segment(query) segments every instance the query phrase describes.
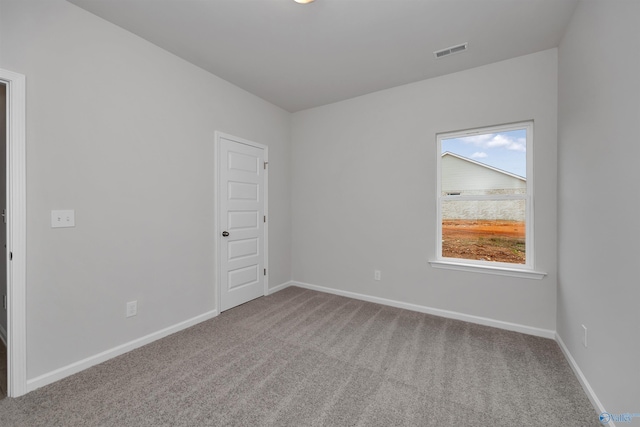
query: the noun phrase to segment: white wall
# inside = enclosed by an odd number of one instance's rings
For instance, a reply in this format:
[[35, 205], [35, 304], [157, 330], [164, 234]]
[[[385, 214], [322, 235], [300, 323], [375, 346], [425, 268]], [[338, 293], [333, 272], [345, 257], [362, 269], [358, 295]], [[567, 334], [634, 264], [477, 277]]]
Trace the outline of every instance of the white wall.
[[[556, 215], [557, 96], [557, 50], [554, 49], [474, 69], [387, 90], [326, 106], [295, 113], [292, 125], [293, 161], [293, 279], [299, 282], [442, 309], [555, 331], [556, 303]], [[426, 260], [435, 258], [436, 210], [436, 133], [535, 119], [534, 161], [536, 268], [549, 273], [542, 281], [437, 269], [431, 267]], [[373, 269], [382, 270], [382, 281], [373, 281]]]
[[[270, 283], [274, 286], [290, 280], [290, 114], [63, 0], [29, 1], [2, 1], [0, 67], [27, 75], [27, 323], [28, 379], [35, 377], [212, 310], [215, 306], [213, 259], [214, 190], [213, 177], [215, 130], [269, 145]], [[50, 209], [76, 209], [76, 228], [50, 229]], [[138, 300], [138, 316], [128, 319], [124, 318], [126, 301]]]
[[[637, 125], [640, 119], [640, 31], [640, 2], [634, 1], [586, 1], [579, 5], [559, 48], [559, 229], [558, 242], [559, 262], [558, 285], [558, 333], [603, 405], [611, 413], [640, 413], [640, 290], [637, 267], [640, 256], [640, 223], [638, 219], [640, 171], [638, 165], [640, 150], [637, 134]], [[581, 344], [583, 323], [588, 329], [588, 349]]]

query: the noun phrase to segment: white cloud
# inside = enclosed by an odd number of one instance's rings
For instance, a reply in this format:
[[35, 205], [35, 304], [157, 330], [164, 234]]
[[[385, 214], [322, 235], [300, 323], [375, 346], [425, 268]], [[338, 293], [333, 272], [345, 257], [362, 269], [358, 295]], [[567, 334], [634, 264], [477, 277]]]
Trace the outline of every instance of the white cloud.
[[484, 158], [488, 157], [488, 154], [484, 152], [476, 152], [471, 155], [471, 158]]
[[482, 146], [492, 139], [495, 135], [493, 134], [482, 134], [484, 135], [479, 135], [467, 137], [460, 138], [460, 140], [466, 143], [471, 143], [474, 145], [478, 146]]
[[526, 138], [521, 138], [515, 139], [508, 137], [503, 134], [486, 134], [461, 138], [459, 139], [465, 143], [470, 144], [478, 147], [487, 149], [492, 148], [504, 148], [508, 150], [524, 152], [526, 151]]

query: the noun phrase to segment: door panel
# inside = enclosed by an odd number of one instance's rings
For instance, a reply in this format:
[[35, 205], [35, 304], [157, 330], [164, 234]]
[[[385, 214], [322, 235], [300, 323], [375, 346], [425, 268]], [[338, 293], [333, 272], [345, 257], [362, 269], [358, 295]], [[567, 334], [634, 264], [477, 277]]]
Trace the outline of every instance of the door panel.
[[255, 264], [249, 266], [235, 269], [228, 272], [228, 286], [229, 290], [233, 290], [245, 286], [258, 284], [259, 282], [258, 266]]
[[250, 183], [232, 182], [228, 182], [228, 196], [229, 200], [241, 200], [258, 201], [258, 193], [259, 189], [257, 184]]
[[229, 243], [228, 248], [229, 262], [237, 259], [244, 258], [250, 256], [258, 256], [258, 251], [259, 239], [255, 238], [248, 239], [235, 241]]
[[228, 216], [228, 224], [227, 231], [233, 230], [235, 231], [245, 229], [258, 229], [258, 225], [259, 213], [256, 211], [228, 211], [227, 218]]
[[[265, 193], [264, 149], [242, 143], [227, 137], [220, 137], [219, 142], [219, 222], [221, 234], [220, 238], [220, 309], [223, 311], [258, 297], [264, 295], [264, 280], [265, 258], [264, 254], [265, 230], [263, 218], [265, 211]], [[225, 237], [224, 232], [229, 233]]]

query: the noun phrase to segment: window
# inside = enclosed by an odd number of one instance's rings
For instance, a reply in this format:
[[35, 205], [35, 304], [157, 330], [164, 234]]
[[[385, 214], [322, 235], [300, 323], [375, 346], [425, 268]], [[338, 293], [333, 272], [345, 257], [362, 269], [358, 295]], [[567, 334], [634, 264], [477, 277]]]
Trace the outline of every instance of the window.
[[438, 165], [437, 192], [438, 196], [437, 259], [433, 264], [461, 265], [499, 270], [533, 270], [533, 257], [532, 160], [533, 121], [514, 124], [482, 128], [459, 132], [437, 134]]

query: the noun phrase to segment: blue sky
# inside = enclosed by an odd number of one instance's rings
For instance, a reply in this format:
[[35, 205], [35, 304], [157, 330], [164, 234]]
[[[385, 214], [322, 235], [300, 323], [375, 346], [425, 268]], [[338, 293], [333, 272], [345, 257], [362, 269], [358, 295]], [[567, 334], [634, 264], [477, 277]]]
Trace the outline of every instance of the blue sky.
[[526, 178], [526, 129], [512, 131], [475, 135], [467, 137], [446, 139], [442, 139], [442, 153], [448, 151], [474, 160]]

